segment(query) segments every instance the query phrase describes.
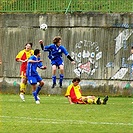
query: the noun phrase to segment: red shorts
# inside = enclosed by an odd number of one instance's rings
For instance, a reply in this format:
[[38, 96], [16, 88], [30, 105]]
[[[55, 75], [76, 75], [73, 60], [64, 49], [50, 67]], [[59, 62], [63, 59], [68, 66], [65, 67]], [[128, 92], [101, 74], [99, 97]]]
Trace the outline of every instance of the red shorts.
[[22, 66], [21, 64], [20, 73], [20, 77], [22, 78], [26, 78], [26, 72], [27, 64], [23, 64]]
[[87, 104], [81, 99], [83, 98], [79, 98], [79, 99], [72, 100], [73, 103], [80, 104]]
[[86, 104], [81, 98], [79, 99], [77, 99], [77, 104]]

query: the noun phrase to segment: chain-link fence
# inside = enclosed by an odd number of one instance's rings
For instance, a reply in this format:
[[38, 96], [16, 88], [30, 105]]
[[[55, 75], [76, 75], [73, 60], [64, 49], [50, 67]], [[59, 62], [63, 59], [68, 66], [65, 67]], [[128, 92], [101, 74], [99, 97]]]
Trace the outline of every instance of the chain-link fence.
[[30, 13], [53, 13], [58, 12], [63, 13], [82, 12], [93, 12], [112, 13], [129, 12], [133, 12], [133, 0], [0, 0], [0, 12], [9, 12], [15, 13], [19, 12]]

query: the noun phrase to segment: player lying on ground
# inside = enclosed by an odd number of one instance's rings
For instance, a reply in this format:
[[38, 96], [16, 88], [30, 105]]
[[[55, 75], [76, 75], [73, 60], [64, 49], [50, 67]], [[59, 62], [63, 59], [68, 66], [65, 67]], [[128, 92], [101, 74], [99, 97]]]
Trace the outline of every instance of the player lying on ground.
[[[44, 84], [43, 80], [42, 79], [38, 73], [37, 70], [37, 68], [39, 68], [43, 70], [46, 69], [46, 66], [43, 66], [42, 61], [41, 59], [40, 61], [40, 56], [41, 54], [39, 49], [35, 49], [34, 54], [34, 55], [30, 57], [28, 61], [26, 74], [28, 79], [28, 81], [32, 86], [32, 93], [36, 102], [36, 104], [40, 104], [40, 100], [39, 102], [40, 98], [39, 99], [38, 95], [41, 89]], [[39, 82], [39, 84], [37, 87], [37, 83]]]
[[70, 104], [74, 104], [72, 103], [79, 104], [100, 104], [98, 105], [102, 104], [106, 104], [108, 100], [108, 96], [106, 96], [102, 101], [101, 99], [94, 96], [82, 96], [80, 86], [79, 84], [80, 80], [79, 78], [74, 78], [72, 82], [72, 84], [71, 84], [67, 87], [67, 91], [66, 92], [65, 97], [67, 97]]
[[71, 57], [66, 49], [62, 44], [61, 46], [61, 40], [62, 40], [60, 36], [56, 36], [55, 38], [54, 36], [53, 42], [52, 44], [45, 46], [44, 47], [43, 42], [41, 39], [39, 42], [41, 46], [42, 50], [50, 52], [49, 53], [48, 58], [50, 59], [52, 67], [52, 77], [53, 83], [52, 87], [53, 89], [56, 85], [56, 69], [60, 68], [58, 69], [60, 69], [59, 84], [60, 88], [62, 88], [62, 83], [64, 76], [64, 64], [62, 56], [62, 54], [66, 54], [64, 55], [68, 57], [67, 58], [72, 62], [70, 63], [75, 64], [75, 62]]

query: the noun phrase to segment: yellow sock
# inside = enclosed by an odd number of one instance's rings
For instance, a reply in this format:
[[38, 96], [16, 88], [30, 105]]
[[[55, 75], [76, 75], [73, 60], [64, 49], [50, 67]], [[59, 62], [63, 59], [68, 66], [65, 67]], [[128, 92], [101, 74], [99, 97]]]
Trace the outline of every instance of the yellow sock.
[[20, 92], [26, 93], [25, 92], [26, 88], [26, 84], [22, 83], [20, 83]]
[[89, 99], [87, 100], [88, 104], [92, 104], [93, 103], [93, 99]]
[[96, 101], [99, 99], [97, 98], [94, 99], [94, 104], [96, 104]]

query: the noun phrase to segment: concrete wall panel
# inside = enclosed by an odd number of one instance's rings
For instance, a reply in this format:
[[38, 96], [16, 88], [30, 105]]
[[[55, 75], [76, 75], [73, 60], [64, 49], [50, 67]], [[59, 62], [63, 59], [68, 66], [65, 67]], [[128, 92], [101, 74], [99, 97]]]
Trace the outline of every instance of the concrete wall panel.
[[[28, 42], [33, 42], [33, 49], [40, 48], [38, 41], [41, 39], [43, 39], [46, 45], [52, 43], [53, 36], [60, 35], [62, 38], [62, 44], [66, 47], [70, 54], [75, 60], [77, 64], [72, 65], [68, 59], [63, 55], [65, 66], [65, 80], [70, 80], [78, 75], [82, 79], [87, 81], [90, 80], [98, 80], [99, 82], [98, 87], [99, 85], [103, 86], [103, 80], [110, 81], [113, 83], [113, 81], [130, 81], [133, 77], [131, 73], [130, 65], [132, 64], [132, 60], [131, 56], [130, 51], [131, 46], [133, 46], [133, 20], [132, 22], [133, 15], [132, 13], [124, 14], [103, 14], [99, 13], [95, 14], [91, 13], [75, 13], [73, 14], [0, 14], [0, 59], [2, 60], [2, 64], [0, 66], [0, 77], [4, 79], [9, 78], [13, 79], [12, 82], [17, 79], [19, 79], [19, 71], [20, 63], [15, 61], [15, 57], [18, 52], [23, 49], [25, 44]], [[39, 72], [44, 79], [51, 79], [51, 67], [50, 62], [47, 57], [47, 53], [42, 51], [42, 59], [44, 60], [44, 64], [49, 68], [45, 71], [38, 70]], [[45, 22], [48, 26], [48, 29], [44, 32], [39, 29], [39, 25]], [[50, 84], [46, 82], [47, 86]], [[58, 77], [59, 72], [56, 76]], [[5, 81], [8, 82], [8, 80]]]

